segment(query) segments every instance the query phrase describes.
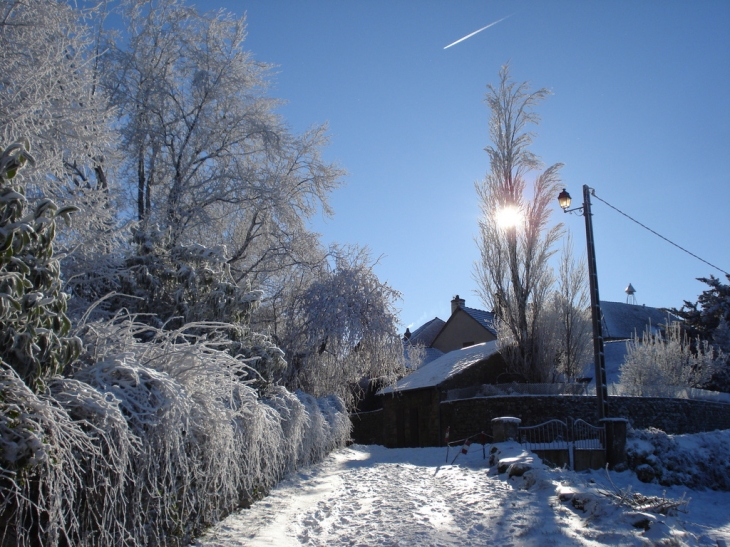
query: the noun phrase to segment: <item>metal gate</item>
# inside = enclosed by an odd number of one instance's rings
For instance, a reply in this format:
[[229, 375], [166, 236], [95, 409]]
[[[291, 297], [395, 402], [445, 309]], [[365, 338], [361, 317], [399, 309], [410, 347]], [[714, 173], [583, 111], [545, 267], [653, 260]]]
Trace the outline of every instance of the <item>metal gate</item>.
[[555, 419], [533, 426], [519, 427], [519, 441], [527, 449], [537, 454], [543, 460], [558, 467], [566, 466], [577, 471], [588, 469], [597, 469], [605, 466], [605, 426], [594, 426], [581, 419], [575, 420], [569, 418], [565, 421]]

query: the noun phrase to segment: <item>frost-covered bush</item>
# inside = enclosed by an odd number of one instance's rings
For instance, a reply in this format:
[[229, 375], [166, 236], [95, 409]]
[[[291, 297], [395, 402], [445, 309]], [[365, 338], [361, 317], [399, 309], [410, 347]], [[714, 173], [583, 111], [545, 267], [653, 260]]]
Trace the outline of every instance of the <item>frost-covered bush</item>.
[[641, 396], [659, 396], [676, 391], [675, 387], [701, 387], [708, 382], [716, 368], [725, 360], [723, 354], [714, 350], [708, 342], [698, 339], [690, 340], [686, 335], [677, 321], [668, 326], [664, 337], [646, 331], [640, 338], [637, 334], [628, 344], [628, 352], [624, 363], [620, 369], [620, 384], [625, 393]]
[[[302, 393], [293, 394], [280, 387], [271, 387], [263, 398], [248, 384], [256, 375], [251, 360], [232, 356], [215, 332], [220, 325], [194, 324], [195, 332], [208, 331], [209, 337], [186, 335], [184, 329], [172, 332], [137, 324], [129, 319], [83, 324], [86, 350], [73, 369], [73, 378], [55, 378], [43, 393], [35, 395], [10, 368], [2, 371], [0, 382], [0, 535], [19, 545], [59, 543], [98, 545], [183, 545], [192, 536], [231, 511], [262, 496], [285, 474], [319, 459], [349, 439], [350, 423], [342, 401], [334, 397], [318, 400]], [[140, 341], [140, 331], [151, 332], [151, 341]]]
[[[218, 520], [235, 508], [260, 497], [286, 473], [303, 464], [311, 463], [349, 439], [349, 420], [342, 403], [323, 403], [328, 412], [324, 417], [318, 405], [304, 406], [298, 398], [279, 387], [271, 387], [262, 399], [251, 385], [259, 377], [254, 368], [256, 358], [234, 357], [227, 348], [232, 342], [215, 334], [226, 325], [198, 323], [190, 326], [191, 336], [185, 328], [174, 331], [159, 330], [127, 320], [115, 322], [92, 323], [85, 326], [85, 337], [94, 364], [76, 372], [75, 377], [116, 398], [133, 434], [141, 439], [141, 447], [132, 462], [132, 476], [144, 479], [127, 494], [134, 501], [128, 505], [139, 511], [130, 533], [142, 543], [175, 544], [170, 538], [182, 538], [199, 531], [203, 525]], [[326, 450], [312, 455], [306, 445], [313, 440]], [[147, 342], [140, 341], [139, 330], [151, 332], [153, 337]], [[161, 515], [157, 522], [149, 523], [149, 515]]]
[[156, 319], [158, 327], [173, 320], [173, 326], [199, 321], [220, 321], [237, 324], [246, 323], [253, 308], [262, 295], [261, 291], [252, 291], [238, 286], [231, 276], [227, 263], [226, 248], [221, 246], [209, 248], [199, 244], [176, 245], [172, 242], [168, 233], [153, 227], [135, 229], [133, 238], [134, 252], [127, 257], [124, 271], [120, 274], [119, 292], [132, 298], [119, 297], [119, 301], [115, 303], [118, 308], [123, 306], [133, 313], [149, 314]]
[[695, 489], [706, 488], [717, 490], [730, 491], [730, 430], [726, 430], [684, 435], [669, 435], [660, 430], [651, 428], [646, 430], [637, 430], [631, 431], [627, 440], [627, 453], [630, 467], [643, 474], [644, 480], [654, 480], [665, 486], [682, 485]]
[[62, 541], [71, 544], [110, 545], [127, 545], [130, 537], [125, 530], [125, 487], [130, 481], [129, 471], [130, 457], [135, 452], [138, 439], [129, 435], [126, 421], [118, 408], [117, 401], [75, 380], [57, 379], [50, 382], [49, 389], [40, 394], [33, 393], [12, 369], [2, 369], [0, 373], [0, 502], [0, 545], [55, 545]]
[[0, 151], [0, 366], [11, 366], [32, 389], [40, 389], [43, 379], [59, 372], [79, 354], [81, 347], [78, 338], [66, 337], [72, 325], [65, 314], [67, 295], [61, 292], [60, 265], [52, 253], [57, 217], [68, 219], [73, 207], [58, 208], [50, 199], [39, 200], [32, 212], [27, 212], [24, 188], [17, 180], [16, 175], [19, 168], [32, 159], [28, 151], [29, 144], [17, 142]]
[[136, 334], [149, 341], [153, 332], [161, 328], [167, 331], [175, 331], [184, 326], [185, 336], [210, 336], [210, 327], [198, 329], [195, 325], [217, 323], [215, 337], [225, 339], [224, 346], [231, 355], [245, 357], [258, 372], [256, 388], [262, 389], [272, 383], [286, 367], [283, 353], [266, 334], [256, 332], [249, 327], [250, 315], [263, 295], [262, 291], [239, 286], [231, 276], [225, 246], [209, 248], [198, 244], [172, 245], [167, 233], [148, 228], [134, 230], [134, 251], [128, 256], [115, 274], [106, 278], [100, 285], [112, 292], [94, 305], [106, 312], [107, 318], [123, 310], [136, 316], [137, 321], [146, 323], [154, 327], [147, 332], [141, 331]]

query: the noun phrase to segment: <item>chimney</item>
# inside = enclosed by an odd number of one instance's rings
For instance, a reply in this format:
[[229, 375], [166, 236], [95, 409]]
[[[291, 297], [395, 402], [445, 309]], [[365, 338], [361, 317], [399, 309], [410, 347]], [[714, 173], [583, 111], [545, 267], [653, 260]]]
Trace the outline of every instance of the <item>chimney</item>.
[[451, 303], [451, 311], [452, 315], [458, 308], [463, 308], [465, 305], [465, 300], [459, 297], [458, 293], [452, 300]]
[[412, 334], [411, 333], [409, 329], [410, 328], [407, 328], [403, 337], [403, 341], [407, 341], [410, 339]]

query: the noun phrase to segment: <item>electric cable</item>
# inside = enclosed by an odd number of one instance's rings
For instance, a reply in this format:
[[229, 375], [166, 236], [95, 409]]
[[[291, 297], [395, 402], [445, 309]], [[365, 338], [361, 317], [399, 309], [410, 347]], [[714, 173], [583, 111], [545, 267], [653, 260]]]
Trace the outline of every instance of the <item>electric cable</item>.
[[591, 189], [591, 195], [630, 220], [657, 236], [695, 258], [729, 276], [730, 274], [724, 270], [712, 264], [686, 249], [677, 244], [640, 222], [630, 216], [609, 203], [595, 194], [595, 190]]

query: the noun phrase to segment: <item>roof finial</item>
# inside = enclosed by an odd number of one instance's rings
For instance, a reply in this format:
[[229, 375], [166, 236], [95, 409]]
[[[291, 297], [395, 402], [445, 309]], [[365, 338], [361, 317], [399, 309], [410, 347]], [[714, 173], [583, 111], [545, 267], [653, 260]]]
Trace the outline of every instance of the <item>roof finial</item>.
[[626, 288], [625, 291], [627, 295], [627, 299], [626, 303], [628, 304], [632, 304], [636, 305], [637, 303], [635, 296], [634, 297], [636, 290], [633, 286], [632, 286], [631, 282]]

